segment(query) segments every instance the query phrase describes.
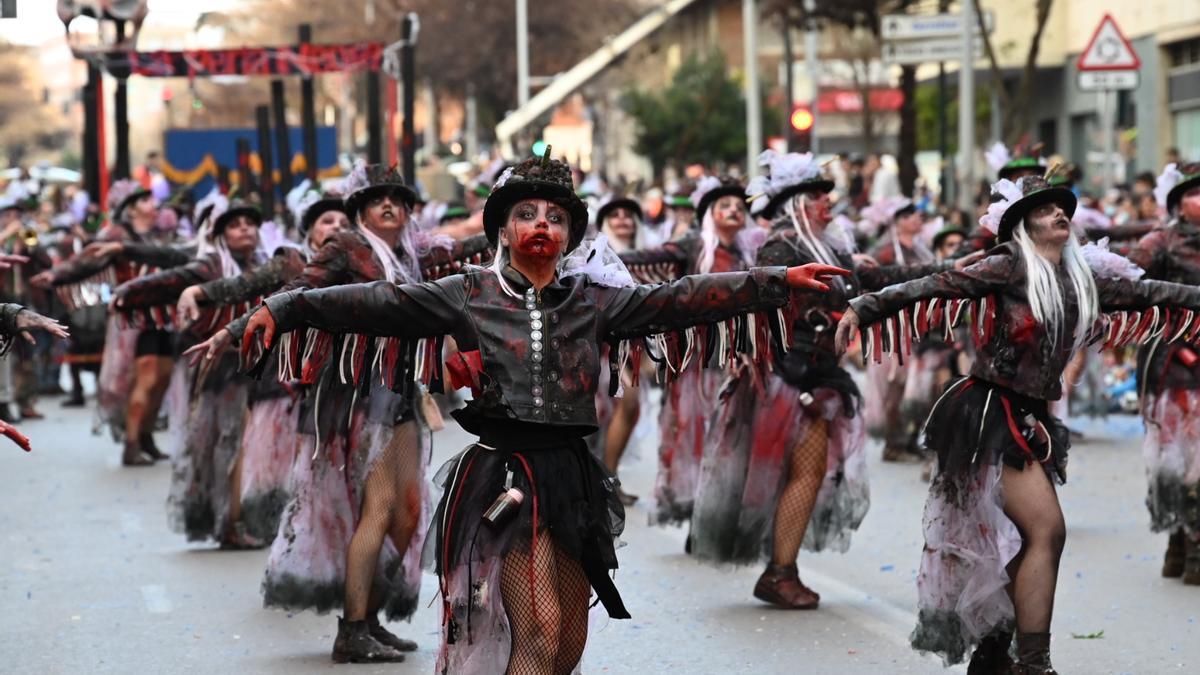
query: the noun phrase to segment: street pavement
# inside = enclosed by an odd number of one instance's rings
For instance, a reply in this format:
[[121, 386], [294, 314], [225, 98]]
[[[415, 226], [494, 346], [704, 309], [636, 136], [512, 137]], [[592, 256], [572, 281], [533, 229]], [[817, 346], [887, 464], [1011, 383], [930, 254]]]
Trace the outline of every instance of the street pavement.
[[[5, 443], [0, 452], [0, 673], [197, 673], [220, 672], [305, 673], [339, 669], [358, 672], [431, 673], [439, 638], [435, 579], [427, 574], [422, 607], [410, 624], [392, 624], [392, 630], [421, 644], [403, 665], [335, 667], [328, 658], [337, 625], [334, 617], [262, 609], [259, 588], [266, 551], [228, 552], [186, 542], [167, 528], [165, 512], [169, 467], [128, 469], [118, 466], [119, 449], [110, 439], [90, 434], [92, 411], [64, 410], [55, 398], [42, 403], [47, 419], [21, 425], [36, 447], [31, 455]], [[645, 421], [621, 475], [630, 491], [643, 497], [630, 511], [616, 581], [634, 618], [615, 622], [594, 613], [584, 673], [946, 673], [939, 659], [910, 651], [906, 641], [915, 617], [915, 578], [921, 545], [921, 513], [926, 489], [918, 465], [882, 465], [876, 445], [869, 451], [873, 505], [848, 554], [801, 554], [801, 577], [822, 594], [821, 610], [789, 613], [762, 605], [750, 593], [760, 568], [710, 568], [683, 555], [684, 530], [647, 526], [656, 457], [653, 424]], [[1138, 421], [1127, 416], [1081, 424], [1089, 439], [1073, 448], [1069, 483], [1061, 492], [1069, 532], [1054, 620], [1054, 661], [1063, 673], [1200, 673], [1200, 589], [1158, 577], [1165, 536], [1148, 533]], [[470, 440], [453, 426], [435, 437], [434, 467]]]

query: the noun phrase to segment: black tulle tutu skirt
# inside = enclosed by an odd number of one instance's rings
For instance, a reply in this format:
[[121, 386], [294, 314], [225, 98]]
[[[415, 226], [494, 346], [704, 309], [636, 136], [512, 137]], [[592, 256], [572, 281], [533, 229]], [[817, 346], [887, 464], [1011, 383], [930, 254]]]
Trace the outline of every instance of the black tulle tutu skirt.
[[925, 447], [938, 457], [938, 474], [962, 478], [972, 477], [981, 466], [1001, 463], [1018, 469], [1035, 462], [1042, 465], [1051, 479], [1059, 483], [1065, 482], [1067, 460], [1070, 442], [1068, 429], [1061, 421], [1050, 413], [1047, 401], [1028, 397], [990, 382], [973, 377], [965, 377], [950, 383], [934, 404], [925, 426], [923, 440]]
[[[481, 430], [480, 440], [445, 463], [433, 480], [444, 492], [435, 511], [425, 549], [424, 564], [438, 574], [443, 600], [443, 642], [437, 672], [503, 672], [508, 657], [510, 630], [500, 594], [499, 576], [506, 554], [516, 546], [526, 550], [536, 544], [535, 538], [549, 537], [558, 550], [579, 563], [600, 602], [612, 618], [630, 618], [610, 575], [617, 568], [616, 541], [624, 527], [624, 511], [616, 495], [617, 482], [591, 453], [580, 435], [567, 430], [517, 422], [503, 424], [487, 422]], [[520, 506], [498, 525], [485, 522], [483, 514], [510, 484], [526, 495]]]

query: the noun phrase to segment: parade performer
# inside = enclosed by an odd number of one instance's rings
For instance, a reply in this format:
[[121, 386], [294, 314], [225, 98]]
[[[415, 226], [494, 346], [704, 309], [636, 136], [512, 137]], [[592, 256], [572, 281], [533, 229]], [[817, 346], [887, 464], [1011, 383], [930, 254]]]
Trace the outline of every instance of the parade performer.
[[[78, 255], [30, 280], [34, 285], [53, 286], [69, 308], [102, 304], [107, 290], [147, 273], [184, 264], [192, 258], [187, 252], [167, 246], [156, 226], [158, 211], [153, 195], [134, 181], [122, 180], [115, 183], [109, 190], [110, 222], [92, 243]], [[152, 433], [169, 383], [174, 361], [174, 348], [171, 333], [156, 327], [139, 328], [128, 326], [118, 314], [110, 312], [98, 385], [97, 409], [99, 422], [109, 427], [115, 441], [124, 441], [122, 463], [127, 466], [144, 466], [167, 457], [156, 448]]]
[[[1152, 531], [1171, 533], [1162, 569], [1162, 577], [1181, 578], [1185, 584], [1200, 585], [1200, 415], [1200, 373], [1197, 369], [1198, 353], [1193, 345], [1166, 342], [1170, 336], [1158, 335], [1139, 351], [1137, 378], [1146, 433], [1143, 445], [1149, 483], [1148, 502]], [[1146, 277], [1196, 286], [1200, 284], [1200, 164], [1195, 163], [1182, 166], [1168, 165], [1158, 180], [1156, 192], [1171, 220], [1165, 226], [1145, 236], [1129, 254], [1129, 258], [1146, 271]]]
[[[867, 398], [863, 419], [871, 436], [884, 440], [883, 461], [920, 461], [920, 454], [912, 443], [916, 431], [924, 420], [905, 413], [907, 379], [920, 376], [917, 370], [924, 366], [914, 360], [902, 366], [894, 362], [867, 365], [867, 373], [876, 395]], [[883, 235], [869, 254], [877, 263], [887, 265], [927, 264], [934, 261], [934, 255], [918, 238], [925, 224], [922, 215], [910, 200], [902, 196], [894, 196], [864, 208], [860, 215], [883, 228]]]
[[[0, 303], [0, 357], [8, 352], [15, 337], [19, 334], [27, 341], [32, 343], [33, 339], [28, 332], [34, 330], [41, 330], [56, 338], [66, 339], [70, 337], [67, 328], [58, 322], [35, 312], [18, 304], [10, 303]], [[20, 433], [14, 425], [0, 419], [0, 433], [28, 452], [32, 449], [29, 439]], [[21, 256], [0, 255], [0, 268], [8, 267], [10, 262], [23, 262]]]
[[[390, 587], [389, 596], [379, 601], [391, 619], [408, 618], [414, 608], [419, 581], [419, 545], [411, 558], [400, 555], [398, 545], [385, 542], [381, 559], [385, 572], [371, 582], [379, 588], [365, 588], [360, 579], [347, 587], [346, 572], [351, 542], [359, 529], [369, 534], [392, 518], [398, 523], [388, 534], [403, 532], [405, 514], [392, 515], [389, 510], [409, 507], [387, 497], [387, 485], [378, 479], [366, 485], [367, 463], [383, 433], [361, 434], [349, 440], [358, 451], [351, 454], [356, 470], [344, 471], [345, 440], [335, 439], [330, 449], [317, 449], [314, 400], [292, 404], [290, 399], [272, 399], [274, 406], [288, 406], [285, 420], [253, 413], [265, 404], [256, 404], [243, 441], [243, 510], [250, 522], [254, 491], [269, 496], [278, 484], [272, 476], [283, 453], [295, 453], [287, 488], [288, 497], [271, 550], [262, 586], [265, 606], [324, 613], [345, 606], [348, 614], [368, 604], [367, 592], [378, 593]], [[390, 237], [387, 226], [381, 227], [377, 213], [367, 212], [351, 226], [343, 200], [327, 197], [302, 206], [301, 231], [306, 232], [302, 258], [333, 270], [347, 269], [354, 259], [378, 266], [356, 273], [363, 279], [385, 274], [376, 256], [361, 249], [370, 246], [364, 235], [345, 234], [364, 227], [377, 236]], [[190, 291], [200, 304], [237, 304], [322, 277], [302, 262], [299, 272], [293, 271], [293, 250], [280, 249], [273, 260], [241, 280], [221, 280]], [[416, 232], [414, 248], [420, 251], [421, 277], [433, 279], [459, 271], [464, 265], [490, 261], [491, 251], [484, 234], [453, 242], [434, 239], [432, 245]], [[371, 639], [346, 640], [352, 627], [343, 622], [343, 636], [335, 645], [334, 659], [396, 661], [402, 656], [384, 645], [401, 650], [416, 649], [416, 644], [388, 633], [378, 621], [376, 606], [364, 616]], [[210, 362], [243, 333], [248, 314], [188, 352]], [[315, 396], [314, 381], [327, 398], [331, 380], [318, 378], [316, 372], [286, 383], [293, 394]], [[392, 195], [392, 210], [403, 210], [406, 194], [400, 191]], [[357, 564], [371, 549], [361, 546], [353, 550], [352, 564]], [[364, 171], [348, 183], [348, 187], [370, 185]], [[270, 371], [255, 386], [254, 390], [270, 391]], [[425, 523], [423, 514], [416, 533], [401, 545], [412, 547]], [[252, 437], [271, 449], [264, 453], [251, 447]], [[336, 249], [322, 253], [331, 242]], [[421, 480], [404, 476], [397, 481]], [[377, 194], [387, 183], [375, 185]], [[357, 596], [347, 599], [350, 588]], [[322, 413], [322, 418], [340, 413]]]
[[[933, 408], [925, 429], [925, 447], [939, 457], [924, 517], [925, 546], [918, 581], [918, 624], [912, 635], [913, 648], [939, 653], [948, 664], [960, 662], [973, 649], [971, 672], [1054, 673], [1050, 660], [1050, 628], [1058, 567], [1067, 533], [1054, 485], [1064, 481], [1069, 437], [1066, 427], [1051, 414], [1048, 403], [1062, 396], [1062, 373], [1074, 353], [1095, 339], [1114, 347], [1159, 336], [1194, 338], [1200, 330], [1200, 289], [1157, 281], [1133, 281], [1141, 272], [1126, 259], [1093, 246], [1080, 247], [1070, 228], [1076, 199], [1070, 190], [1052, 187], [1041, 177], [1027, 176], [1015, 183], [1002, 179], [992, 187], [998, 197], [981, 221], [1001, 243], [972, 266], [897, 285], [854, 300], [838, 326], [837, 343], [841, 350], [861, 328], [865, 359], [878, 358], [886, 351], [907, 359], [914, 340], [929, 330], [950, 330], [971, 308], [969, 327], [978, 347], [970, 375], [951, 383]], [[1017, 661], [1010, 666], [1008, 648], [1015, 628]]]
[[[628, 287], [629, 276], [602, 263], [609, 258], [601, 250], [574, 275], [557, 273], [563, 254], [579, 245], [587, 225], [586, 207], [575, 194], [570, 167], [546, 157], [530, 159], [502, 174], [484, 206], [485, 231], [498, 249], [493, 265], [425, 284], [380, 283], [285, 293], [271, 297], [247, 325], [246, 345], [258, 331], [269, 349], [280, 335], [308, 327], [350, 337], [399, 381], [413, 364], [396, 363], [387, 355], [408, 341], [453, 335], [471, 368], [461, 375], [475, 388], [474, 401], [456, 415], [463, 427], [481, 437], [438, 473], [445, 487], [427, 549], [440, 579], [444, 605], [443, 636], [438, 673], [571, 673], [578, 665], [586, 639], [589, 584], [613, 618], [629, 616], [608, 574], [617, 567], [613, 539], [621, 529], [623, 512], [609, 474], [588, 452], [582, 437], [596, 429], [594, 401], [601, 341], [614, 341], [612, 371], [628, 356], [634, 362], [640, 349], [625, 340], [719, 321], [727, 348], [751, 348], [750, 325], [758, 327], [753, 344], [765, 359], [771, 336], [783, 328], [771, 312], [757, 322], [742, 316], [731, 335], [726, 321], [740, 313], [774, 309], [786, 303], [788, 285], [823, 291], [834, 268], [822, 265], [689, 277], [671, 284]], [[303, 353], [299, 332], [283, 336], [279, 351], [289, 363]], [[355, 357], [362, 377], [376, 377], [365, 358]]]
[[[628, 447], [640, 417], [642, 389], [633, 383], [633, 373], [624, 370], [619, 373], [621, 396], [614, 399], [604, 391], [604, 381], [598, 389], [597, 411], [600, 430], [588, 440], [594, 452], [600, 455], [609, 471], [616, 475], [622, 459]], [[616, 197], [599, 206], [595, 220], [598, 232], [604, 235], [613, 251], [622, 254], [640, 250], [645, 239], [644, 216], [641, 206], [634, 198]], [[629, 494], [619, 485], [618, 495], [624, 505], [629, 506], [637, 502], [638, 496]]]
[[785, 608], [814, 609], [820, 597], [800, 581], [795, 563], [802, 543], [810, 550], [848, 550], [850, 534], [861, 522], [869, 506], [860, 395], [849, 374], [839, 366], [833, 343], [833, 328], [839, 315], [861, 288], [874, 288], [943, 269], [947, 265], [907, 266], [855, 265], [853, 233], [831, 221], [829, 193], [833, 186], [811, 154], [778, 154], [768, 149], [759, 158], [769, 172], [752, 180], [746, 191], [752, 197], [751, 212], [773, 220], [773, 231], [756, 256], [758, 265], [793, 265], [816, 262], [855, 269], [853, 276], [834, 280], [831, 291], [816, 298], [796, 290], [785, 314], [791, 336], [786, 355], [774, 362], [772, 375], [763, 379], [754, 369], [745, 369], [723, 389], [721, 406], [710, 424], [692, 526], [692, 552], [702, 559], [723, 563], [750, 564], [767, 557], [771, 561], [753, 589], [756, 598]]
[[[280, 378], [302, 384], [307, 392], [301, 402], [298, 451], [291, 499], [284, 511], [263, 584], [265, 605], [326, 612], [341, 605], [344, 610], [331, 656], [335, 662], [396, 662], [418, 646], [387, 631], [377, 617], [381, 609], [392, 620], [409, 618], [416, 609], [419, 594], [421, 545], [428, 520], [425, 470], [430, 451], [425, 412], [411, 386], [387, 387], [378, 379], [348, 378], [344, 366], [365, 353], [366, 341], [346, 342], [315, 330], [293, 338], [310, 348], [301, 367], [297, 353], [287, 367], [279, 365]], [[300, 275], [287, 282], [275, 297], [292, 297], [289, 291], [380, 281], [390, 284], [421, 281], [419, 240], [408, 221], [415, 194], [395, 168], [373, 165], [357, 167], [344, 183], [346, 215], [353, 215], [355, 226], [332, 234], [312, 255]], [[389, 363], [410, 363], [412, 358], [426, 358], [406, 350], [403, 354], [393, 351]], [[255, 325], [249, 314], [230, 324], [229, 331], [241, 333], [245, 325]], [[198, 348], [206, 358], [220, 352], [220, 339]], [[241, 344], [247, 360], [253, 341]], [[366, 368], [360, 361], [352, 370], [360, 376]]]
[[[675, 280], [686, 275], [748, 270], [753, 264], [754, 258], [767, 233], [758, 228], [748, 230], [744, 188], [740, 181], [727, 176], [702, 178], [688, 202], [702, 221], [699, 231], [686, 231], [678, 238], [660, 248], [625, 253], [620, 256], [635, 279], [647, 283]], [[690, 520], [699, 478], [707, 424], [716, 403], [715, 395], [724, 376], [720, 368], [705, 368], [694, 358], [689, 360], [683, 370], [664, 383], [663, 403], [659, 419], [660, 438], [657, 476], [655, 484], [655, 521], [660, 524], [686, 522]], [[664, 351], [683, 352], [696, 346], [670, 340], [660, 345]]]
[[[236, 495], [231, 500], [230, 521], [244, 523], [245, 539], [269, 544], [275, 539], [282, 513], [291, 493], [288, 483], [297, 459], [299, 412], [294, 389], [271, 376], [249, 383], [248, 405], [249, 409], [234, 469]], [[188, 321], [198, 321], [204, 311], [243, 313], [247, 304], [257, 302], [301, 274], [309, 257], [339, 231], [349, 229], [350, 225], [341, 197], [322, 198], [319, 193], [311, 192], [312, 197], [300, 200], [295, 206], [298, 230], [303, 240], [302, 246], [276, 245], [270, 260], [239, 275], [221, 278], [187, 288], [179, 298], [178, 314]], [[211, 343], [206, 342], [184, 353], [189, 356], [207, 353]], [[222, 326], [212, 340], [229, 343], [230, 331]], [[201, 359], [203, 370], [208, 371], [216, 358]], [[303, 482], [311, 473], [298, 471], [293, 480]], [[273, 247], [264, 244], [263, 251]]]
[[[248, 382], [236, 376], [237, 359], [231, 355], [204, 377], [189, 379], [190, 398], [186, 415], [180, 415], [182, 448], [173, 458], [172, 482], [168, 505], [169, 519], [174, 530], [185, 534], [190, 542], [214, 539], [229, 548], [254, 548], [259, 543], [248, 536], [240, 518], [237, 462], [247, 404]], [[237, 277], [261, 263], [259, 247], [262, 216], [255, 207], [234, 205], [222, 212], [211, 210], [199, 229], [200, 248], [194, 261], [129, 281], [116, 288], [113, 306], [131, 322], [161, 329], [176, 327], [171, 311], [185, 288], [219, 278]], [[212, 332], [221, 315], [215, 312], [209, 317], [202, 317], [185, 328], [202, 339]]]

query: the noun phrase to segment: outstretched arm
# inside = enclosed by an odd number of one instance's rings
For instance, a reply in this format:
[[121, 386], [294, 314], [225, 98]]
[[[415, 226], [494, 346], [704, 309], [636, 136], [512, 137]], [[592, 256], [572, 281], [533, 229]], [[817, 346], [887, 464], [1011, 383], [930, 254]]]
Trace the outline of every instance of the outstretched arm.
[[850, 301], [850, 307], [839, 322], [835, 343], [839, 351], [844, 351], [859, 328], [873, 325], [919, 302], [933, 300], [970, 300], [984, 297], [1003, 289], [1011, 282], [1015, 263], [1013, 256], [1001, 253], [988, 256], [964, 269], [953, 269], [886, 287], [882, 290], [860, 296]]
[[114, 307], [123, 310], [131, 310], [166, 305], [173, 305], [187, 287], [210, 280], [216, 274], [211, 264], [205, 260], [196, 260], [185, 265], [165, 270], [128, 281], [115, 290]]
[[781, 267], [755, 268], [749, 271], [687, 276], [672, 283], [618, 288], [602, 288], [599, 301], [604, 337], [628, 338], [672, 331], [688, 327], [721, 321], [744, 313], [778, 308], [787, 304], [792, 287], [826, 291], [833, 276], [849, 274], [848, 270], [824, 265], [812, 264], [788, 268]]
[[439, 336], [452, 332], [458, 323], [465, 305], [467, 280], [459, 275], [432, 282], [399, 285], [384, 281], [339, 286], [323, 289], [289, 291], [271, 296], [250, 318], [243, 335], [243, 351], [248, 346], [254, 334], [262, 330], [264, 347], [270, 348], [274, 334], [310, 327], [336, 334], [361, 334], [380, 337], [398, 337], [415, 338]]

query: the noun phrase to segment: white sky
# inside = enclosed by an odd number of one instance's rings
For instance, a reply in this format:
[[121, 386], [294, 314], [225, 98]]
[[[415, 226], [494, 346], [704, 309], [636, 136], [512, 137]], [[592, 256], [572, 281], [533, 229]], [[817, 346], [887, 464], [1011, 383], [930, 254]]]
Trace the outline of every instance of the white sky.
[[[17, 19], [0, 19], [0, 39], [16, 44], [37, 45], [63, 33], [63, 26], [56, 15], [56, 0], [17, 0]], [[143, 30], [151, 29], [154, 25], [192, 25], [200, 13], [207, 11], [221, 11], [237, 4], [246, 4], [246, 0], [149, 0], [149, 11]]]

